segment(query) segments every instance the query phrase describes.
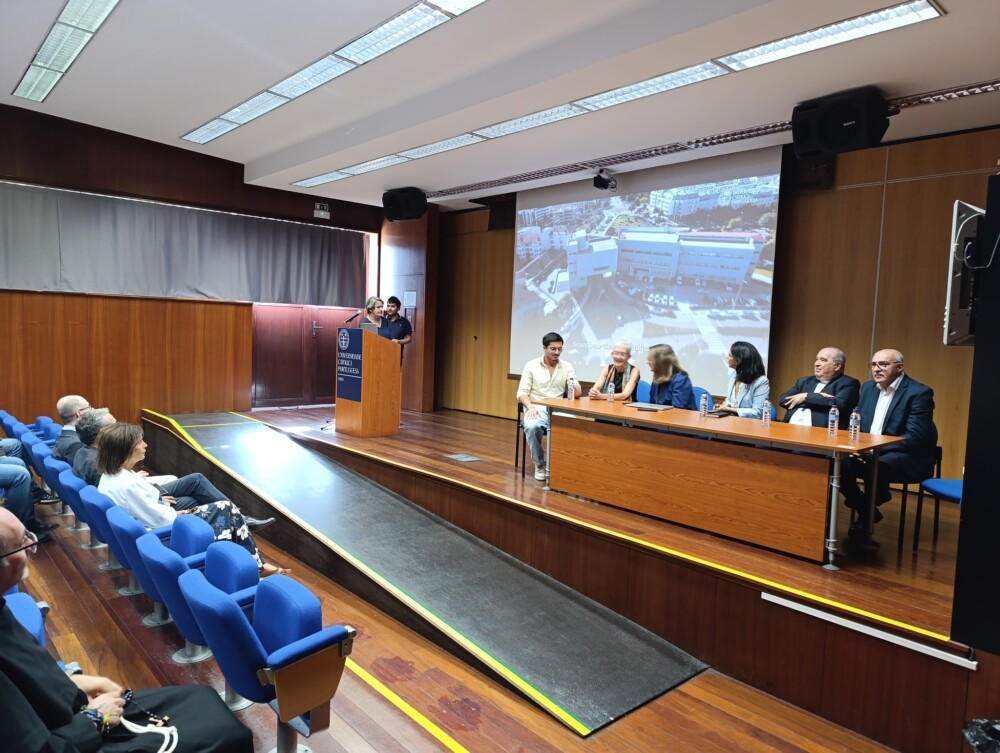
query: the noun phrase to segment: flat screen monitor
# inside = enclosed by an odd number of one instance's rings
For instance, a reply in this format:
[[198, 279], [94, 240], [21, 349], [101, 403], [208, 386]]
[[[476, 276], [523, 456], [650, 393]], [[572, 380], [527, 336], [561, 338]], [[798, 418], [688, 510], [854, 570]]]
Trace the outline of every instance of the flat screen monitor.
[[980, 219], [985, 215], [984, 210], [962, 201], [958, 200], [954, 202], [949, 252], [949, 264], [944, 321], [943, 341], [945, 345], [973, 345], [975, 341], [975, 307], [977, 292], [976, 270], [979, 264], [979, 252], [978, 248]]

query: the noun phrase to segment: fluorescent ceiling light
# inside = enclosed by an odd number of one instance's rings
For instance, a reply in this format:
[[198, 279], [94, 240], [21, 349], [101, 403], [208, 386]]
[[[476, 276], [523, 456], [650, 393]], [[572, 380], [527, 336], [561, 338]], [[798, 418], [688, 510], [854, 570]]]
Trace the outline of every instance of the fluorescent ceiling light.
[[566, 104], [483, 128], [477, 129], [472, 133], [489, 138], [495, 138], [544, 125], [580, 115], [588, 111], [570, 104]]
[[339, 59], [330, 54], [321, 60], [299, 71], [283, 81], [273, 86], [269, 87], [269, 91], [289, 99], [293, 99], [357, 67], [348, 61]]
[[220, 116], [220, 119], [233, 122], [237, 124], [242, 125], [288, 102], [288, 99], [274, 94], [269, 91], [265, 91], [246, 101]]
[[928, 0], [915, 0], [910, 2], [853, 18], [813, 30], [781, 39], [717, 59], [722, 64], [735, 71], [743, 70], [808, 52], [880, 33], [938, 17], [942, 15]]
[[204, 144], [238, 127], [238, 124], [233, 122], [219, 119], [215, 119], [182, 137], [185, 140], [200, 144]]
[[430, 0], [433, 4], [442, 10], [455, 16], [460, 15], [468, 10], [480, 4], [486, 0]]
[[63, 73], [32, 65], [24, 75], [13, 93], [13, 95], [41, 103], [62, 77]]
[[117, 4], [118, 0], [69, 0], [58, 19], [60, 22], [93, 32], [97, 30]]
[[312, 187], [346, 178], [351, 176], [345, 172], [334, 171], [293, 183], [293, 185], [304, 187]]
[[589, 110], [598, 110], [684, 86], [728, 73], [727, 69], [712, 62], [708, 62], [681, 70], [659, 76], [644, 81], [573, 102], [573, 104]]
[[387, 167], [408, 161], [405, 157], [394, 154], [349, 167], [343, 168], [339, 171], [353, 175], [358, 175]]
[[79, 29], [56, 22], [53, 26], [34, 59], [33, 64], [42, 67], [62, 72], [66, 71], [93, 36], [91, 32]]
[[33, 60], [14, 91], [14, 95], [42, 103], [58, 82], [117, 4], [119, 0], [69, 0], [48, 32]]
[[469, 133], [447, 139], [423, 146], [400, 152], [398, 154], [409, 159], [418, 159], [483, 141], [486, 138]]
[[351, 43], [335, 52], [337, 56], [348, 59], [358, 64], [365, 63], [449, 20], [449, 16], [423, 3], [419, 3]]

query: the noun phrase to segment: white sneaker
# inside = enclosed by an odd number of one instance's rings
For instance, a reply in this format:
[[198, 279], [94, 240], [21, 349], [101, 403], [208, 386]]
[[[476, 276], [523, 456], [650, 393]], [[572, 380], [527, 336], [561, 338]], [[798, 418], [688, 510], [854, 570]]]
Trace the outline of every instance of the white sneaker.
[[535, 471], [534, 476], [536, 480], [544, 481], [546, 478], [546, 471], [544, 466], [540, 465], [535, 465]]

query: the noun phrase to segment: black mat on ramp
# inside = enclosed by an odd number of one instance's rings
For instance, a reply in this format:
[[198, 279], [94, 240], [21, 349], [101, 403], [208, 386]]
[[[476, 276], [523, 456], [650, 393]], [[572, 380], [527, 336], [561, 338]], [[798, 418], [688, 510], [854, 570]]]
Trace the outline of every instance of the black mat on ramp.
[[306, 448], [270, 427], [234, 414], [203, 414], [171, 417], [199, 447], [265, 495], [288, 515], [313, 529], [326, 542], [538, 704], [580, 734], [585, 736], [704, 670], [706, 665], [641, 627], [354, 472]]

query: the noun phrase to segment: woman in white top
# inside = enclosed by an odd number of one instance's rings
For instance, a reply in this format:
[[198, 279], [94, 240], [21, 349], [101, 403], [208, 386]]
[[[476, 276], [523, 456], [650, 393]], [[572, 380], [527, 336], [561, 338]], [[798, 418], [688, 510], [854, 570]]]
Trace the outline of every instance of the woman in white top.
[[729, 367], [727, 396], [724, 402], [715, 408], [719, 411], [736, 414], [742, 417], [761, 418], [765, 401], [769, 399], [769, 382], [766, 376], [763, 361], [754, 345], [738, 340], [731, 345], [727, 362]]
[[98, 489], [148, 528], [155, 528], [172, 524], [178, 514], [193, 514], [207, 521], [213, 528], [216, 540], [231, 540], [247, 549], [254, 557], [265, 575], [287, 571], [262, 561], [246, 520], [238, 508], [230, 501], [221, 499], [185, 509], [176, 509], [176, 500], [169, 496], [162, 498], [159, 489], [132, 469], [145, 458], [146, 446], [141, 427], [127, 423], [116, 423], [101, 430], [95, 443], [97, 447], [96, 468], [102, 475]]

